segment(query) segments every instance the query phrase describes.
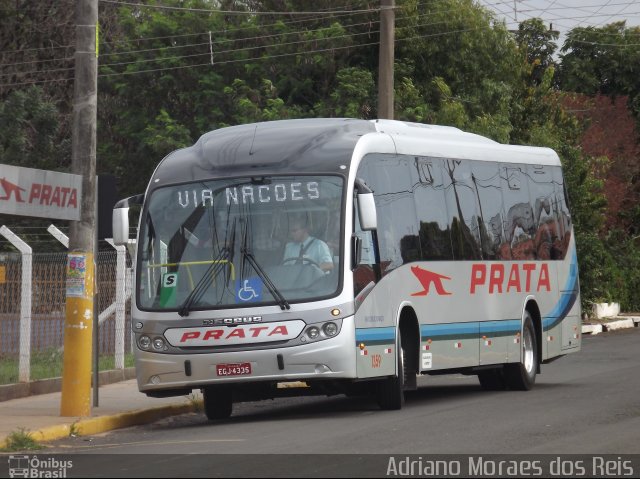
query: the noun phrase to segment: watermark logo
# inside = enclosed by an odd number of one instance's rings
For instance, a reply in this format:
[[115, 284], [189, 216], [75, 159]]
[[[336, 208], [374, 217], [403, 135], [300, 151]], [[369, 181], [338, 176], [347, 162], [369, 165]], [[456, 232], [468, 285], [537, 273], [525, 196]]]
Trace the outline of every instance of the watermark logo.
[[18, 455], [10, 455], [8, 459], [9, 473], [9, 478], [66, 478], [68, 470], [73, 467], [72, 460], [63, 460], [54, 457], [38, 458], [38, 456]]

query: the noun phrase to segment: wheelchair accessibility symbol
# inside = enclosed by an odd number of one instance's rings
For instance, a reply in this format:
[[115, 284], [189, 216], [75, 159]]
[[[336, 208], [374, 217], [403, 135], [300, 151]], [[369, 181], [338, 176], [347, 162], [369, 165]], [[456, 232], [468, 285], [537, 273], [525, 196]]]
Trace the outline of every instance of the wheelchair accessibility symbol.
[[262, 300], [262, 283], [260, 279], [256, 277], [252, 278], [241, 280], [236, 281], [236, 302], [254, 302]]

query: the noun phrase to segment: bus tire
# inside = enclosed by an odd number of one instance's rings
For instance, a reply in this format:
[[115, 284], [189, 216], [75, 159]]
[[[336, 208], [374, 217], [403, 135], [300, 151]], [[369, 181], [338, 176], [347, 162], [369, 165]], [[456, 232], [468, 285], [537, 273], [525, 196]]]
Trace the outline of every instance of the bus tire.
[[406, 359], [404, 350], [401, 343], [401, 338], [399, 338], [397, 352], [398, 375], [387, 378], [377, 383], [376, 392], [376, 399], [381, 409], [386, 410], [400, 410], [404, 404], [404, 385], [407, 372]]
[[484, 371], [478, 372], [478, 378], [482, 389], [490, 391], [500, 391], [506, 389], [506, 383], [504, 375], [502, 370], [497, 368]]
[[207, 419], [212, 420], [226, 419], [231, 416], [233, 403], [232, 392], [231, 388], [223, 387], [206, 387], [202, 389], [203, 394], [204, 410]]
[[506, 364], [504, 368], [505, 381], [510, 389], [523, 391], [529, 390], [534, 386], [537, 372], [539, 358], [537, 344], [536, 335], [531, 315], [528, 310], [525, 313], [521, 341], [522, 357], [521, 362]]

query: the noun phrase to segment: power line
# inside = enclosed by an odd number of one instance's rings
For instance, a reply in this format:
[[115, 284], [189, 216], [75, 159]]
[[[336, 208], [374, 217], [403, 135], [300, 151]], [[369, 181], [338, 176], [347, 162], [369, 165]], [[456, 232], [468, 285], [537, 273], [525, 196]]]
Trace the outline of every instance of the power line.
[[[178, 11], [182, 11], [206, 13], [218, 13], [236, 15], [324, 15], [338, 13], [344, 13], [346, 10], [304, 11], [306, 12], [290, 11], [283, 12], [277, 11], [242, 11], [226, 10], [204, 9], [198, 9], [194, 8], [157, 5], [142, 4], [117, 0], [100, 0], [101, 3], [109, 3], [113, 4], [137, 7], [158, 9]], [[350, 14], [379, 12], [380, 8], [372, 9], [352, 10], [348, 12]]]
[[[219, 65], [237, 63], [247, 63], [278, 58], [304, 55], [340, 50], [364, 47], [378, 45], [380, 42], [369, 42], [369, 43], [319, 49], [315, 49], [302, 52], [298, 52], [264, 56], [248, 59], [241, 59], [225, 60], [215, 63]], [[195, 68], [207, 66], [211, 67], [211, 63], [202, 63], [193, 65], [183, 65], [172, 67], [123, 72], [104, 74], [99, 74], [98, 77], [107, 77], [166, 71], [176, 70], [188, 68]], [[474, 27], [472, 28], [425, 35], [417, 35], [397, 40], [395, 41], [406, 41], [424, 38], [429, 38], [472, 31], [481, 27]], [[74, 78], [63, 78], [65, 79], [34, 81], [0, 85], [0, 87], [6, 87], [29, 84], [44, 83], [55, 81], [68, 81]]]
[[[301, 41], [281, 43], [238, 48], [218, 51], [213, 53], [216, 55], [262, 49], [292, 45], [296, 45], [314, 43], [319, 41], [334, 40], [344, 38], [351, 38], [356, 36], [378, 34], [378, 30], [372, 31], [324, 38], [303, 40]], [[125, 65], [174, 60], [210, 55], [209, 51], [198, 54], [169, 57], [164, 57], [126, 62], [111, 63], [100, 65], [102, 67], [121, 65]], [[396, 28], [398, 30], [410, 29], [426, 26], [430, 26], [448, 23], [445, 21], [441, 22], [427, 23]], [[429, 34], [422, 37], [436, 36], [444, 34], [443, 33]], [[471, 31], [470, 30], [457, 30], [453, 33], [458, 33], [464, 31]], [[216, 64], [224, 63], [215, 61]], [[445, 35], [450, 32], [444, 32]], [[197, 44], [200, 45], [208, 45], [206, 44]]]
[[[361, 45], [353, 45], [312, 50], [307, 52], [299, 52], [276, 55], [269, 55], [252, 59], [244, 59], [217, 61], [216, 64], [234, 63], [244, 61], [251, 61], [313, 53], [350, 48], [354, 48], [378, 44], [374, 42]], [[211, 52], [201, 54], [187, 55], [116, 63], [100, 65], [106, 67], [111, 66], [161, 61], [177, 60], [207, 55]], [[369, 31], [363, 33], [343, 35], [334, 37], [315, 38], [297, 42], [288, 42], [283, 45], [301, 44], [341, 38], [346, 38], [365, 34], [372, 35], [378, 31]], [[99, 76], [110, 76], [140, 73], [210, 65], [210, 62], [206, 64], [181, 66], [144, 70], [139, 71], [104, 74]], [[419, 38], [425, 38], [475, 30], [481, 27], [423, 35], [417, 35], [397, 40], [404, 41]], [[71, 80], [72, 78], [39, 80], [24, 82], [19, 82], [1, 85], [0, 87], [7, 87], [39, 83], [62, 82]], [[254, 47], [247, 47], [232, 49], [216, 52], [216, 54], [228, 53], [274, 47], [283, 44], [275, 45], [271, 44]], [[60, 71], [69, 71], [73, 68], [63, 69], [23, 72], [19, 72], [0, 76], [7, 76], [21, 74], [43, 74]], [[260, 37], [252, 37], [218, 41], [217, 43], [276, 37], [281, 35], [269, 35]], [[405, 29], [440, 24], [449, 22], [445, 21], [397, 27], [401, 29]], [[305, 30], [297, 32], [284, 32], [282, 35], [300, 33], [307, 33], [327, 29], [323, 28], [316, 30]], [[599, 43], [604, 46], [638, 46], [635, 44], [621, 45]], [[432, 15], [430, 13], [412, 17], [402, 17], [402, 19], [413, 18]], [[209, 45], [207, 43], [180, 46], [180, 47]], [[359, 26], [377, 22], [367, 22], [358, 24], [353, 24], [350, 26]], [[169, 47], [154, 49], [148, 51], [165, 50]], [[133, 52], [119, 52], [116, 54], [124, 54]], [[585, 42], [586, 43], [599, 44], [598, 42]], [[447, 11], [438, 11], [442, 13]]]
[[[174, 45], [148, 49], [126, 51], [122, 52], [103, 53], [100, 57], [102, 58], [115, 55], [124, 55], [136, 53], [142, 53], [192, 47], [207, 46], [240, 41], [255, 40], [293, 35], [298, 34], [308, 34], [323, 31], [327, 31], [332, 27], [328, 26], [312, 30], [305, 30], [253, 37], [246, 37], [235, 39], [224, 39], [209, 43], [193, 43], [181, 45]], [[378, 32], [377, 30], [371, 30], [366, 32], [339, 36], [311, 39], [299, 42], [290, 42], [285, 44], [305, 43], [310, 42], [327, 40], [367, 34], [374, 34]], [[246, 47], [216, 52], [216, 54], [247, 50], [258, 48], [268, 48], [275, 45], [265, 45], [256, 47]], [[449, 23], [446, 21], [440, 21], [406, 26], [397, 28], [416, 28], [424, 26], [430, 26]], [[16, 72], [3, 75], [6, 76], [17, 74], [37, 73], [45, 73], [53, 71], [61, 71], [65, 69], [60, 69], [56, 70], [32, 70], [25, 72]], [[340, 26], [345, 29], [352, 27], [377, 24], [379, 21], [364, 22]], [[139, 60], [133, 62], [123, 62], [103, 64], [103, 66], [129, 64], [139, 62], [146, 62], [155, 61], [155, 59]], [[415, 19], [432, 15], [430, 14], [422, 14], [422, 15], [399, 17], [398, 20]], [[200, 55], [183, 55], [185, 56], [165, 57], [162, 59], [174, 59], [185, 58]], [[14, 66], [22, 63], [15, 63], [13, 64], [2, 64], [0, 67]], [[196, 34], [189, 34], [190, 36], [197, 35], [205, 35], [209, 32], [204, 32]], [[445, 13], [450, 10], [439, 11], [439, 13]], [[42, 60], [43, 62], [56, 61], [55, 60]], [[71, 60], [74, 58], [68, 58], [63, 60]], [[36, 63], [36, 61], [28, 63]]]

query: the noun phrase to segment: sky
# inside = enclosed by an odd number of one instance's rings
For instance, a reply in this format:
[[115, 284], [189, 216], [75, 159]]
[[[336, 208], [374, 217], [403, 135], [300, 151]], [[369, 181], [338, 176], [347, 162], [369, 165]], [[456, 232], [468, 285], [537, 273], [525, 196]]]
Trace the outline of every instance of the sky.
[[640, 25], [640, 0], [477, 0], [480, 4], [494, 11], [498, 17], [505, 20], [508, 28], [512, 30], [517, 29], [518, 23], [530, 18], [542, 18], [547, 25], [552, 24], [553, 29], [560, 32], [558, 47], [562, 47], [566, 33], [573, 28], [580, 26], [584, 27], [589, 26], [601, 27], [607, 24], [622, 20], [626, 20], [628, 27]]

